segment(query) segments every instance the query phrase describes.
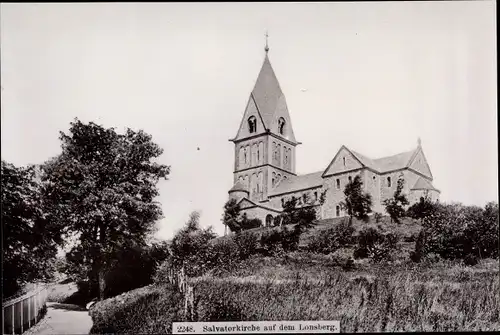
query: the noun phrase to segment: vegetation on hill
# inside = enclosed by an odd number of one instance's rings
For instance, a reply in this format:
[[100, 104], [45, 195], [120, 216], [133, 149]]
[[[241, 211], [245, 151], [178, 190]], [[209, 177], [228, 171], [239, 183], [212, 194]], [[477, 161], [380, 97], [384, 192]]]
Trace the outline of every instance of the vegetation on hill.
[[397, 222], [395, 223], [400, 223], [400, 219], [406, 215], [405, 207], [410, 204], [406, 196], [403, 192], [405, 181], [401, 176], [397, 182], [397, 186], [395, 191], [392, 197], [385, 200], [383, 202], [386, 211], [389, 215], [392, 221]]
[[37, 281], [49, 280], [53, 278], [57, 249], [63, 243], [61, 227], [58, 223], [53, 221], [47, 213], [42, 196], [44, 185], [38, 181], [35, 166], [23, 167], [17, 167], [2, 160], [1, 164], [2, 230], [3, 255], [2, 262], [2, 289], [4, 297], [8, 297], [16, 293], [27, 284]]
[[351, 222], [353, 218], [354, 218], [366, 221], [368, 220], [368, 214], [372, 212], [372, 198], [370, 194], [362, 191], [363, 183], [360, 176], [356, 175], [353, 179], [349, 181], [344, 190], [344, 194], [345, 198], [340, 204], [342, 209], [346, 211], [349, 217]]

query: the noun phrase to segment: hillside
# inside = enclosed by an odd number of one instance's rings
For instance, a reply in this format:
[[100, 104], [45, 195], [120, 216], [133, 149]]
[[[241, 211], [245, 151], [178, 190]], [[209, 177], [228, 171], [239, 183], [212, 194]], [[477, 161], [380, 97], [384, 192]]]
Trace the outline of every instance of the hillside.
[[[389, 217], [383, 216], [378, 224], [376, 223], [374, 218], [371, 216], [369, 222], [364, 222], [353, 218], [353, 226], [355, 227], [356, 231], [355, 235], [361, 230], [366, 227], [376, 227], [386, 231], [393, 232], [401, 237], [401, 242], [409, 247], [411, 245], [412, 247], [421, 227], [420, 223], [416, 220], [409, 218], [403, 218], [401, 224], [391, 223]], [[299, 247], [301, 248], [305, 247], [312, 238], [317, 235], [334, 226], [347, 218], [332, 218], [330, 219], [319, 220], [317, 224], [301, 236]], [[260, 235], [265, 232], [280, 228], [276, 227], [260, 227], [258, 228], [250, 229], [243, 232], [246, 234], [250, 233]], [[216, 243], [228, 237], [222, 236], [214, 239], [213, 242]]]

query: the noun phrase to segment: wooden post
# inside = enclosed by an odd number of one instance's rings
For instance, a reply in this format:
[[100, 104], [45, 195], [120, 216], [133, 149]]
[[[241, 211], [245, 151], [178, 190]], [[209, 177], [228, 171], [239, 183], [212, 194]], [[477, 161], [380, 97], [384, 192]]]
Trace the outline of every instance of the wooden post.
[[31, 297], [28, 297], [28, 322], [28, 326], [31, 327]]
[[15, 312], [15, 304], [12, 304], [12, 334], [15, 335], [15, 320], [14, 316]]
[[23, 317], [24, 301], [26, 300], [21, 300], [20, 304], [21, 310], [20, 317], [21, 333], [21, 335], [24, 331], [23, 330]]
[[38, 313], [37, 302], [36, 296], [33, 296], [34, 302], [34, 322], [36, 325], [37, 321], [37, 317]]
[[5, 321], [4, 310], [4, 306], [2, 306], [2, 334], [3, 334], [7, 333], [5, 331], [5, 323], [4, 319]]

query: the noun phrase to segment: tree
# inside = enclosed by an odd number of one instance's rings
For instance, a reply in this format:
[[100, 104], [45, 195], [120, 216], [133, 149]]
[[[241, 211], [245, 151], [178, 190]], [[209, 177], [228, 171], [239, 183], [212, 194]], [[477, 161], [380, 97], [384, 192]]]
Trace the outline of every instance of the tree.
[[436, 209], [436, 205], [434, 204], [429, 196], [428, 192], [425, 192], [424, 196], [419, 198], [421, 199], [416, 203], [409, 207], [407, 211], [407, 215], [412, 218], [423, 221], [423, 220], [431, 215]]
[[143, 131], [126, 130], [125, 134], [118, 134], [114, 128], [107, 129], [92, 122], [85, 124], [77, 119], [70, 124], [69, 134], [60, 132], [60, 139], [62, 143], [62, 153], [44, 164], [44, 179], [47, 185], [44, 195], [53, 220], [59, 222], [67, 228], [68, 233], [76, 237], [75, 245], [66, 257], [75, 275], [86, 277], [91, 285], [98, 285], [99, 297], [103, 298], [105, 287], [105, 273], [118, 249], [131, 245], [142, 245], [148, 235], [153, 231], [155, 222], [162, 217], [162, 211], [159, 203], [154, 200], [159, 194], [157, 184], [161, 178], [166, 180], [171, 168], [153, 161], [161, 155], [163, 151], [158, 145], [152, 142], [152, 137]]
[[35, 166], [23, 167], [17, 167], [2, 160], [1, 165], [2, 226], [3, 248], [3, 274], [2, 279], [3, 295], [6, 297], [13, 294], [25, 284], [34, 281], [51, 279], [54, 271], [55, 261], [58, 246], [62, 245], [61, 230], [55, 223], [49, 220], [44, 210], [41, 195], [42, 185], [37, 178]]
[[195, 211], [191, 213], [189, 219], [181, 230], [177, 232], [173, 239], [170, 247], [171, 251], [171, 257], [170, 262], [173, 267], [178, 268], [185, 267], [186, 275], [193, 276], [202, 274], [210, 265], [208, 261], [210, 256], [210, 246], [209, 241], [216, 237], [216, 234], [213, 232], [212, 227], [205, 229], [201, 229], [199, 223], [200, 213]]
[[242, 230], [241, 223], [242, 218], [241, 217], [241, 210], [237, 201], [233, 197], [225, 203], [222, 221], [225, 227], [229, 228], [231, 232], [238, 232]]
[[400, 218], [404, 217], [406, 213], [405, 208], [409, 203], [409, 202], [405, 194], [402, 192], [404, 187], [405, 181], [401, 176], [397, 182], [397, 186], [392, 198], [384, 199], [383, 203], [385, 207], [386, 211], [390, 216], [391, 220], [399, 224], [400, 222]]
[[356, 175], [346, 186], [344, 190], [345, 200], [340, 203], [341, 209], [346, 210], [349, 217], [349, 222], [352, 223], [353, 217], [366, 221], [368, 220], [368, 214], [371, 213], [372, 199], [370, 193], [363, 193], [362, 190], [363, 183], [359, 175]]

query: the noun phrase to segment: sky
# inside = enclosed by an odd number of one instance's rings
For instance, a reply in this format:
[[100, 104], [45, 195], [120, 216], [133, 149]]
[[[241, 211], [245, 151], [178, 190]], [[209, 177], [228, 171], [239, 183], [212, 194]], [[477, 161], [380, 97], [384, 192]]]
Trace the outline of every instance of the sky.
[[148, 132], [165, 151], [159, 161], [172, 167], [169, 179], [158, 184], [164, 217], [158, 224], [158, 238], [168, 239], [184, 225], [192, 211], [200, 210], [202, 227], [213, 226], [217, 234], [223, 234], [222, 209], [233, 182], [234, 144], [228, 141], [235, 136], [250, 94], [264, 59], [265, 31], [269, 34], [269, 57], [286, 98], [297, 140], [304, 143], [297, 148], [296, 169], [299, 174], [324, 170], [343, 144], [372, 159], [415, 149], [419, 136], [434, 177], [433, 185], [441, 190], [441, 201], [481, 205], [489, 201], [498, 201], [496, 22], [494, 1], [428, 2], [255, 3], [125, 3], [1, 4], [0, 18], [1, 86], [1, 158], [16, 165], [39, 164], [60, 153], [59, 131], [67, 132], [71, 121], [76, 117], [85, 122], [93, 121], [121, 132], [127, 127]]

